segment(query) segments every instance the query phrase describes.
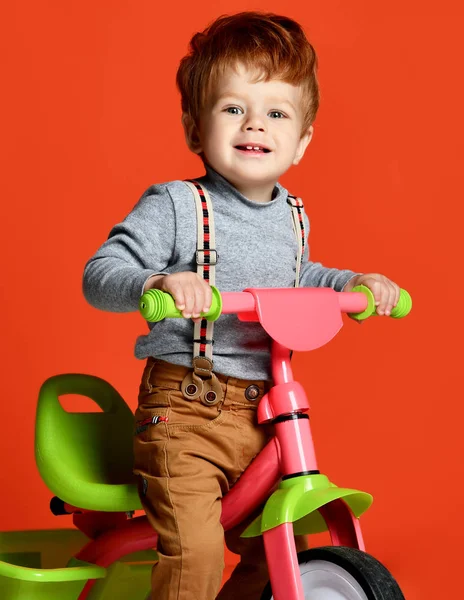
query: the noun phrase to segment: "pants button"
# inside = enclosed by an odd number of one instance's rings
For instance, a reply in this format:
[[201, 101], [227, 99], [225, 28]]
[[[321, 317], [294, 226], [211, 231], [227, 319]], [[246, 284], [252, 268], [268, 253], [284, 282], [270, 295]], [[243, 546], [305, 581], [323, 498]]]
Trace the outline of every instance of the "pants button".
[[212, 405], [216, 403], [217, 401], [217, 396], [216, 392], [212, 391], [208, 391], [205, 396], [205, 400], [208, 405]]
[[194, 384], [189, 384], [186, 388], [186, 390], [185, 390], [187, 394], [192, 396], [192, 395], [196, 394], [196, 393], [198, 389], [196, 385]]
[[253, 401], [257, 399], [260, 393], [259, 388], [257, 385], [251, 385], [246, 388], [245, 392], [245, 396], [248, 400]]

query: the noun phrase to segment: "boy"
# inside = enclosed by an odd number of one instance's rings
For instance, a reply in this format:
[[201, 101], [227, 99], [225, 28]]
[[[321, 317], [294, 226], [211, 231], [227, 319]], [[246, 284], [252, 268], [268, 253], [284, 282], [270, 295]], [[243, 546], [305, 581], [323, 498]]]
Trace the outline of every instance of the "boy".
[[[209, 354], [194, 357], [192, 373], [193, 324], [211, 303], [210, 282], [195, 271], [205, 263], [203, 250], [198, 253], [194, 189], [180, 180], [150, 187], [124, 221], [113, 228], [108, 239], [85, 267], [84, 292], [90, 304], [108, 311], [136, 311], [141, 293], [154, 287], [172, 294], [185, 319], [168, 319], [153, 326], [150, 332], [136, 341], [136, 357], [147, 360], [141, 383], [136, 419], [139, 425], [135, 439], [135, 471], [140, 477], [140, 494], [144, 508], [159, 537], [159, 563], [153, 568], [152, 597], [157, 600], [213, 600], [219, 592], [222, 574], [224, 533], [220, 523], [221, 499], [268, 440], [266, 431], [256, 425], [256, 406], [270, 384], [269, 341], [259, 324], [241, 322], [232, 315], [225, 315], [215, 324], [214, 347], [203, 331], [196, 343], [208, 348]], [[182, 100], [182, 121], [189, 149], [201, 157], [207, 173], [194, 185], [213, 200], [214, 226], [208, 221], [207, 237], [214, 228], [217, 251], [216, 284], [221, 291], [239, 291], [248, 287], [292, 287], [296, 277], [297, 243], [292, 225], [291, 196], [277, 181], [291, 166], [300, 163], [313, 134], [313, 123], [318, 107], [317, 58], [299, 25], [286, 17], [249, 12], [221, 18], [191, 40], [191, 53], [182, 60], [176, 77]], [[310, 262], [305, 248], [298, 285], [349, 291], [361, 282], [374, 292], [378, 313], [388, 315], [399, 299], [399, 287], [382, 275], [331, 269]], [[240, 540], [238, 530], [225, 534], [229, 547], [241, 555], [241, 561], [217, 598], [224, 600], [240, 597], [244, 600], [259, 599], [268, 577], [261, 540]], [[211, 250], [209, 268], [215, 267], [216, 255]]]

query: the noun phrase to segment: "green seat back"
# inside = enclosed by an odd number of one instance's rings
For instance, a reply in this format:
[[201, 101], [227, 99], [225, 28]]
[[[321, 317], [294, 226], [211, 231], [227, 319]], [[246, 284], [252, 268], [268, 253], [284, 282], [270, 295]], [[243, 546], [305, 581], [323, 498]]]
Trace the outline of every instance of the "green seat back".
[[[79, 374], [64, 374], [49, 378], [41, 387], [36, 415], [35, 448], [36, 463], [42, 478], [52, 492], [67, 503], [85, 509], [101, 511], [128, 511], [140, 509], [141, 506], [132, 472], [133, 452], [134, 415], [118, 392], [104, 380], [94, 376]], [[67, 394], [82, 395], [92, 399], [104, 412], [74, 413], [65, 411], [58, 398]]]

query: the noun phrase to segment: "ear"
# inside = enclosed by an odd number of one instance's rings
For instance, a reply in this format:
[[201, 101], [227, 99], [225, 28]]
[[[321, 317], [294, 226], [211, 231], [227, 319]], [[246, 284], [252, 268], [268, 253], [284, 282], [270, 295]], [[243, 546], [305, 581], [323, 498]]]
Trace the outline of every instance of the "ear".
[[311, 125], [308, 130], [302, 136], [298, 145], [294, 160], [293, 161], [293, 165], [297, 165], [303, 157], [307, 147], [311, 141], [313, 135], [314, 129]]
[[186, 141], [188, 147], [193, 153], [198, 154], [202, 153], [202, 148], [199, 134], [198, 129], [191, 115], [187, 113], [183, 113], [181, 119]]

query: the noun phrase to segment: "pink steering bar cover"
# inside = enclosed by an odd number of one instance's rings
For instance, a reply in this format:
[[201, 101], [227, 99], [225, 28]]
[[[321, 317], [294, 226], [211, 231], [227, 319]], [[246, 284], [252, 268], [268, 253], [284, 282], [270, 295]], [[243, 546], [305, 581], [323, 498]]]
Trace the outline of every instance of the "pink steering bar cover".
[[[259, 289], [249, 288], [243, 291], [251, 293], [255, 299], [256, 312], [259, 322], [271, 338], [286, 348], [297, 351], [307, 351], [319, 348], [329, 342], [340, 330], [343, 324], [337, 292], [329, 288], [273, 288]], [[237, 314], [240, 320], [251, 320], [249, 316]]]

